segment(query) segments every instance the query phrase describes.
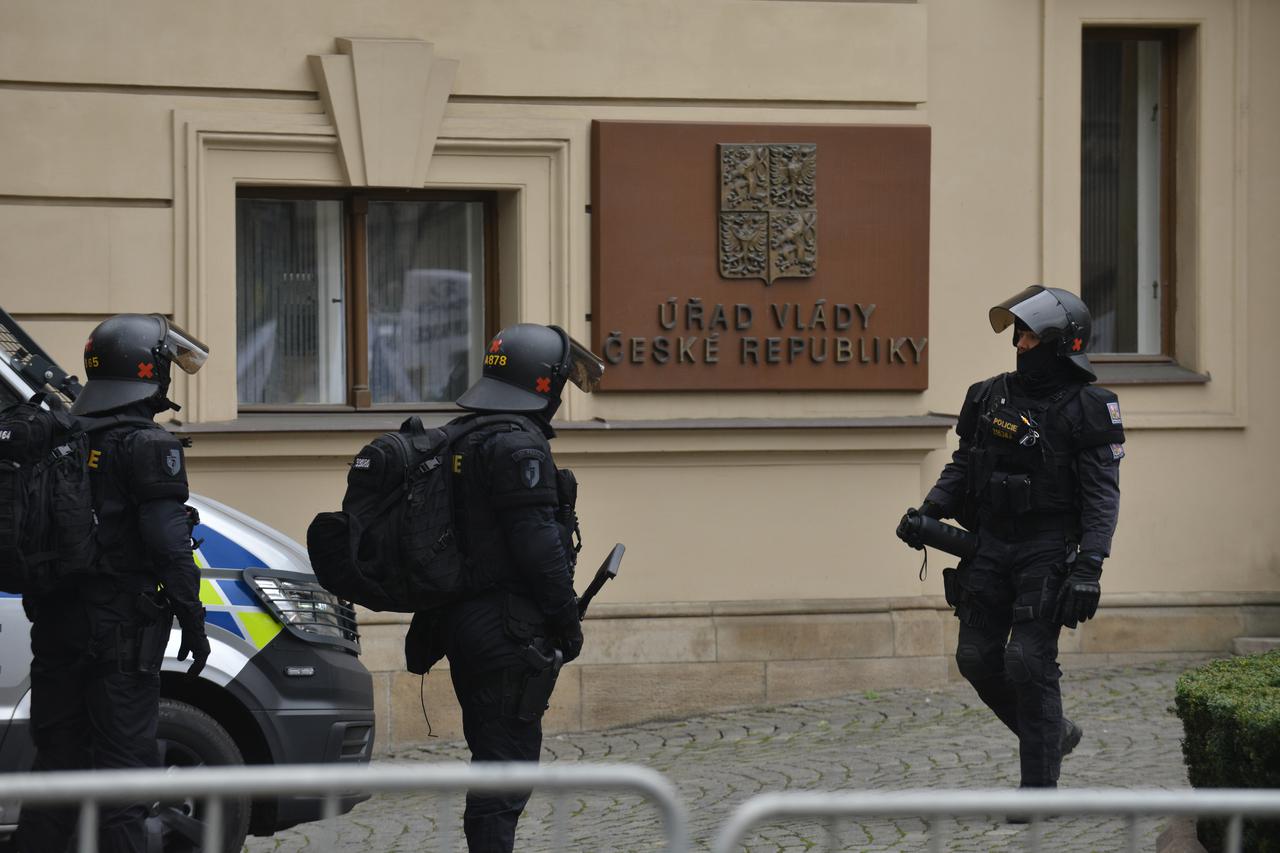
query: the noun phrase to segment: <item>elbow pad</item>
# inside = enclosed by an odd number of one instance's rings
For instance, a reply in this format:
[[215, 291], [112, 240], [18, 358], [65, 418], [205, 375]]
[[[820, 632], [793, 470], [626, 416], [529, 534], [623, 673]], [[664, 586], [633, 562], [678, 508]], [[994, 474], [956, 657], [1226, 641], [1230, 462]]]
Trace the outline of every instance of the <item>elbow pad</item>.
[[172, 499], [183, 503], [190, 497], [182, 445], [179, 440], [161, 428], [145, 428], [137, 431], [131, 438], [131, 458], [130, 481], [133, 499], [139, 503], [157, 499]]

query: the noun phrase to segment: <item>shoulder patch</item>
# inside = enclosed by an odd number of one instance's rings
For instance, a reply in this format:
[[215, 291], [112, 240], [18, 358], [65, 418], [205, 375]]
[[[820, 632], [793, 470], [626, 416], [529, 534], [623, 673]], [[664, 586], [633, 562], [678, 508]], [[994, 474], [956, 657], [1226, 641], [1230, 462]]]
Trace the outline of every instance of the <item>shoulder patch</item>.
[[1113, 401], [1106, 404], [1108, 412], [1110, 416], [1112, 424], [1121, 425], [1122, 421], [1119, 404]]
[[1125, 454], [1124, 446], [1122, 444], [1112, 443], [1110, 447], [1113, 460], [1119, 460], [1124, 458]]
[[142, 501], [157, 498], [173, 498], [187, 500], [188, 488], [184, 457], [179, 440], [160, 428], [143, 428], [132, 435], [132, 464], [130, 473], [135, 499]]

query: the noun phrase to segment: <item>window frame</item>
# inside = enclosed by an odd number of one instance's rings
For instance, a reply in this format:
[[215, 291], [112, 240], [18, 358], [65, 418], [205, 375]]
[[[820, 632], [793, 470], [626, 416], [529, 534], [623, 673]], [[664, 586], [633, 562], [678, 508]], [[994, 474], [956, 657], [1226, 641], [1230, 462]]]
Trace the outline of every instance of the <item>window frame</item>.
[[369, 385], [367, 242], [367, 203], [389, 201], [419, 202], [442, 201], [477, 202], [483, 204], [482, 227], [484, 273], [483, 280], [483, 339], [491, 339], [498, 331], [499, 306], [497, 192], [477, 190], [442, 190], [356, 187], [303, 187], [254, 184], [236, 186], [236, 199], [340, 201], [342, 205], [343, 277], [346, 377], [346, 403], [237, 403], [238, 412], [246, 413], [368, 413], [457, 411], [453, 401], [411, 404], [399, 403], [374, 403]]
[[[1177, 258], [1176, 236], [1177, 226], [1177, 152], [1178, 66], [1179, 46], [1184, 27], [1174, 25], [1141, 27], [1087, 24], [1082, 27], [1080, 49], [1082, 77], [1084, 46], [1088, 41], [1118, 41], [1137, 40], [1158, 41], [1161, 47], [1160, 116], [1160, 221], [1158, 230], [1160, 237], [1161, 351], [1157, 353], [1089, 352], [1091, 362], [1117, 364], [1176, 364]], [[1079, 229], [1082, 238], [1085, 227], [1082, 209]], [[1083, 132], [1083, 98], [1081, 98], [1081, 132]], [[1084, 176], [1082, 170], [1080, 178], [1083, 187]]]

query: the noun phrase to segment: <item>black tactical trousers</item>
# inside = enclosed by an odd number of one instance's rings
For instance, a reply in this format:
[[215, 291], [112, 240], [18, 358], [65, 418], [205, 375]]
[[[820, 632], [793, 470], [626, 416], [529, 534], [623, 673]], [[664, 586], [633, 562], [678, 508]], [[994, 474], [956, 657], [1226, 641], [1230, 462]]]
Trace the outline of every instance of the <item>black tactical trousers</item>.
[[[469, 677], [451, 666], [451, 676], [462, 711], [464, 736], [474, 762], [515, 761], [538, 762], [542, 738], [541, 717], [526, 722], [517, 718], [516, 707], [526, 671], [522, 666]], [[513, 850], [516, 826], [530, 796], [529, 790], [508, 793], [482, 794], [468, 792], [464, 814], [464, 829], [470, 853], [509, 853]]]
[[1057, 662], [1060, 627], [1051, 617], [1069, 545], [1062, 534], [1048, 534], [1010, 543], [984, 531], [980, 535], [978, 552], [959, 574], [966, 601], [956, 611], [961, 620], [956, 656], [960, 673], [972, 684], [981, 699], [1018, 738], [1022, 787], [1056, 787], [1061, 761], [1062, 704], [1059, 683], [1061, 672]]
[[[156, 767], [159, 763], [156, 737], [160, 681], [157, 673], [139, 673], [127, 660], [122, 664], [117, 653], [123, 636], [127, 642], [140, 628], [134, 612], [136, 593], [121, 593], [97, 604], [66, 596], [27, 603], [31, 627], [31, 730], [36, 749], [33, 771]], [[15, 842], [20, 853], [61, 853], [66, 850], [77, 824], [75, 808], [22, 808]], [[148, 808], [137, 804], [102, 804], [100, 815], [99, 849], [105, 853], [145, 851], [144, 822]]]

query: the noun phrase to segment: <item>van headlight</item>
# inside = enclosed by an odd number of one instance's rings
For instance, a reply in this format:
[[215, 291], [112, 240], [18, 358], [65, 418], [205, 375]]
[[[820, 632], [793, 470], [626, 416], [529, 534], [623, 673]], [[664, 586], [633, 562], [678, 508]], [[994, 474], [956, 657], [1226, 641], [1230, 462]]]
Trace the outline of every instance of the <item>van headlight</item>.
[[294, 634], [305, 640], [333, 644], [359, 652], [359, 634], [354, 608], [305, 576], [252, 570], [245, 570], [246, 580], [272, 615]]

